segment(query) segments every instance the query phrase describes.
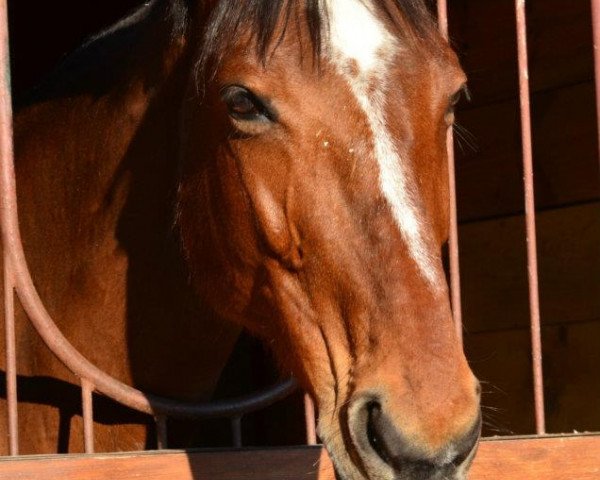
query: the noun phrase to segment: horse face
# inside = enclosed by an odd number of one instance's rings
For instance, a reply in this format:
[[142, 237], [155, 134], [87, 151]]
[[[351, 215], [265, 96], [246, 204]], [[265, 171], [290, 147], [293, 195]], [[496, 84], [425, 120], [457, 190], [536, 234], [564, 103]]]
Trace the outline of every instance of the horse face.
[[272, 346], [285, 371], [291, 371], [315, 399], [319, 412], [319, 433], [343, 479], [463, 479], [480, 432], [479, 388], [455, 335], [440, 252], [449, 231], [446, 134], [452, 120], [452, 100], [466, 81], [453, 53], [439, 40], [423, 41], [400, 34], [401, 11], [396, 23], [383, 21], [377, 10], [358, 0], [329, 1], [328, 24], [319, 68], [314, 67], [304, 27], [291, 21], [264, 63], [256, 56], [251, 34], [242, 35], [223, 58], [213, 82], [208, 83], [203, 103], [188, 101], [184, 121], [184, 162], [179, 200], [179, 222], [184, 246], [199, 294], [221, 314], [248, 327]]

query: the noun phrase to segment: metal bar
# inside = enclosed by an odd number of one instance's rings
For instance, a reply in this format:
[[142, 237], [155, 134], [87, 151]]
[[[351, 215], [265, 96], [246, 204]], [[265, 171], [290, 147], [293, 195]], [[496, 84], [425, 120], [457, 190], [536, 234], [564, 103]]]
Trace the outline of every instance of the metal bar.
[[437, 6], [438, 26], [441, 33], [444, 38], [449, 39], [448, 18], [447, 0], [437, 0]]
[[[3, 272], [4, 286], [6, 350], [6, 379], [8, 414], [9, 450], [10, 455], [18, 455], [18, 430], [16, 364], [15, 331], [14, 322], [14, 272], [10, 255], [6, 248], [7, 241], [4, 230], [2, 239], [4, 263]], [[10, 72], [8, 26], [7, 4], [6, 0], [0, 0], [0, 58], [2, 62], [0, 77], [0, 157], [3, 161], [13, 163], [12, 123], [12, 105], [10, 85]], [[6, 192], [2, 189], [2, 221], [7, 215], [4, 199]]]
[[591, 4], [592, 12], [593, 35], [594, 47], [595, 78], [596, 92], [596, 106], [597, 118], [598, 140], [598, 146], [600, 149], [600, 0], [592, 0]]
[[231, 422], [232, 435], [233, 441], [233, 446], [236, 448], [242, 448], [242, 431], [241, 427], [242, 415], [232, 417], [230, 420]]
[[12, 457], [18, 455], [18, 411], [17, 388], [16, 353], [15, 328], [14, 299], [14, 289], [12, 276], [12, 272], [9, 255], [4, 254], [4, 305], [5, 327], [6, 357], [6, 383], [8, 423], [9, 447], [9, 453]]
[[157, 415], [155, 418], [156, 429], [157, 441], [157, 446], [158, 450], [168, 449], [168, 437], [167, 416], [163, 415]]
[[[461, 343], [463, 338], [461, 293], [460, 272], [459, 240], [458, 231], [458, 220], [456, 190], [456, 176], [455, 163], [454, 140], [453, 129], [449, 127], [447, 135], [448, 172], [449, 182], [449, 195], [450, 199], [449, 212], [450, 219], [449, 240], [450, 287], [453, 317], [455, 325], [457, 336]], [[449, 34], [447, 0], [438, 0], [437, 6], [438, 12], [438, 23], [439, 29], [443, 37], [448, 40]]]
[[525, 200], [527, 243], [527, 253], [532, 352], [536, 430], [537, 434], [545, 434], [544, 394], [539, 297], [535, 211], [534, 184], [533, 179], [533, 156], [531, 122], [529, 77], [527, 43], [527, 28], [525, 6], [525, 0], [515, 0], [517, 31], [521, 118]]
[[84, 452], [89, 454], [94, 453], [94, 431], [93, 408], [93, 392], [94, 388], [92, 383], [85, 379], [81, 379], [82, 401], [83, 426], [84, 434]]
[[308, 445], [317, 445], [316, 424], [316, 419], [314, 403], [311, 398], [309, 394], [304, 394], [304, 410], [305, 416], [306, 436], [306, 440]]

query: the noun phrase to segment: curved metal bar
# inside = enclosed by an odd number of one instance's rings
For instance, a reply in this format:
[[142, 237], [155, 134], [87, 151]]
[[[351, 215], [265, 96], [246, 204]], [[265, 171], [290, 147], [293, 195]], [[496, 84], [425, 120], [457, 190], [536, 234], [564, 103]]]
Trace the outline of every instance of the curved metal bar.
[[95, 366], [76, 350], [60, 331], [45, 308], [33, 283], [27, 264], [21, 240], [18, 220], [15, 173], [13, 158], [12, 125], [12, 115], [10, 97], [9, 70], [4, 66], [0, 83], [3, 109], [1, 113], [2, 155], [0, 161], [0, 218], [4, 253], [10, 260], [15, 289], [30, 320], [46, 344], [65, 366], [75, 374], [88, 382], [92, 388], [126, 406], [151, 415], [165, 415], [173, 417], [184, 417], [203, 418], [226, 417], [248, 413], [265, 407], [285, 397], [295, 390], [296, 384], [293, 379], [288, 380], [254, 394], [216, 403], [186, 403], [142, 392], [117, 380]]
[[12, 162], [6, 156], [2, 158], [1, 173], [2, 203], [2, 235], [4, 248], [8, 251], [12, 262], [16, 290], [23, 306], [35, 328], [49, 348], [74, 374], [91, 382], [96, 390], [133, 409], [150, 414], [160, 414], [176, 417], [202, 417], [206, 418], [225, 417], [240, 413], [248, 413], [265, 407], [287, 396], [295, 390], [297, 384], [292, 378], [257, 393], [217, 403], [185, 403], [166, 398], [144, 393], [113, 378], [95, 366], [79, 353], [62, 334], [46, 310], [34, 286], [26, 263], [18, 227], [14, 168]]

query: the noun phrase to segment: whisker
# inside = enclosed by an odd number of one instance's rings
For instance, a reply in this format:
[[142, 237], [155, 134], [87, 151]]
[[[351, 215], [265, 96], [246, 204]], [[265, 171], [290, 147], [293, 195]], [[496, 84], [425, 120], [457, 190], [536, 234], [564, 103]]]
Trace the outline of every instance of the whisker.
[[469, 131], [463, 126], [456, 122], [454, 122], [453, 129], [457, 142], [463, 153], [466, 153], [465, 145], [470, 150], [476, 154], [479, 150], [476, 137]]

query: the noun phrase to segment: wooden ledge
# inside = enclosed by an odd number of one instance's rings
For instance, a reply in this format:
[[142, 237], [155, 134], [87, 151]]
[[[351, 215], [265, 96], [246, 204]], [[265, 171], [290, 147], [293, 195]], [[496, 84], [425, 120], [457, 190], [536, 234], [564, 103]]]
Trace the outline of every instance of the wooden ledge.
[[[0, 480], [235, 480], [334, 480], [333, 470], [326, 452], [320, 447], [291, 447], [287, 448], [263, 449], [149, 452], [89, 455], [6, 457], [0, 458]], [[583, 480], [600, 479], [600, 435], [583, 435], [530, 438], [489, 439], [482, 442], [474, 465], [469, 480]]]

